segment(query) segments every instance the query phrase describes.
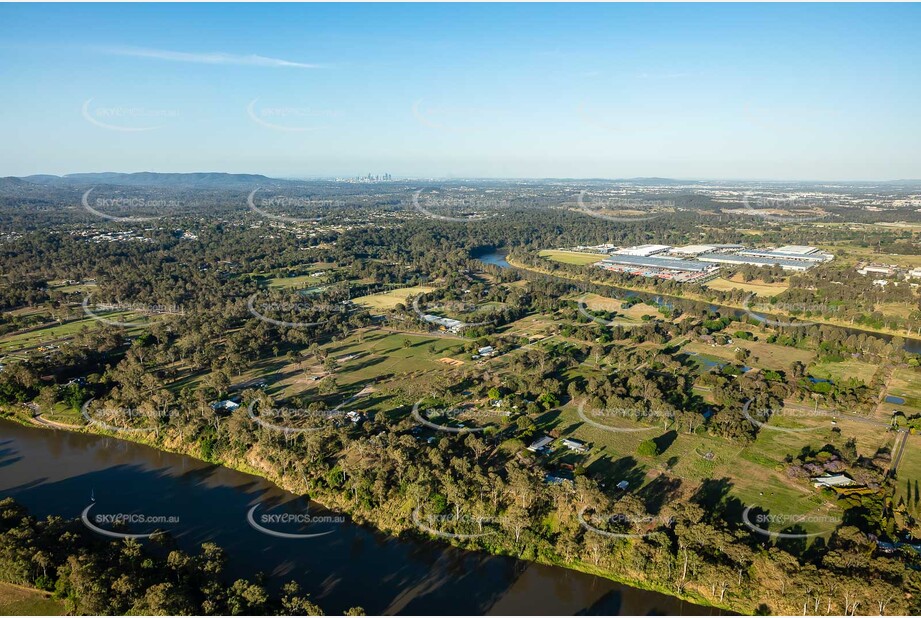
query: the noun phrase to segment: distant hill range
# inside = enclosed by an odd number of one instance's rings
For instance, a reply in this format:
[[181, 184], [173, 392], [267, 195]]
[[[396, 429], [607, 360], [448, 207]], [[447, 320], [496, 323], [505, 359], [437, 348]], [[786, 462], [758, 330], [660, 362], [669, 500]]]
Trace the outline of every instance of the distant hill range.
[[20, 178], [4, 178], [3, 181], [23, 181], [39, 185], [60, 187], [69, 186], [113, 185], [118, 186], [151, 187], [227, 188], [264, 186], [283, 182], [259, 174], [234, 174], [215, 172], [187, 173], [156, 173], [152, 172], [120, 173], [104, 172], [102, 173], [81, 173], [62, 176], [46, 175], [36, 175]]

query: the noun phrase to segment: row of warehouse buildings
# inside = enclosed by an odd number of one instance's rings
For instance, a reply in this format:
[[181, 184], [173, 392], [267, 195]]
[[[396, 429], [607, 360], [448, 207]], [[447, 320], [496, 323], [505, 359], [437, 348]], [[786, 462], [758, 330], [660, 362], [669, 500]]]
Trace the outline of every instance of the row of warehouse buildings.
[[681, 247], [649, 244], [616, 249], [595, 265], [605, 269], [639, 275], [673, 280], [684, 283], [690, 282], [703, 283], [718, 276], [720, 264], [766, 266], [778, 266], [787, 271], [804, 271], [833, 259], [832, 255], [811, 246], [789, 245], [768, 249], [752, 249], [739, 245], [724, 244], [712, 245], [692, 245]]

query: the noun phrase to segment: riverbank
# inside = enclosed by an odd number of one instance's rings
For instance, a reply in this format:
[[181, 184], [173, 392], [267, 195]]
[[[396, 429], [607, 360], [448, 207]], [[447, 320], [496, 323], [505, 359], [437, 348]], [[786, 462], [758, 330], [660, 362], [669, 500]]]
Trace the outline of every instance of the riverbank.
[[[751, 310], [743, 304], [735, 304], [730, 301], [712, 300], [701, 294], [689, 291], [680, 295], [647, 288], [639, 286], [633, 286], [605, 281], [590, 277], [578, 277], [565, 271], [554, 271], [550, 269], [542, 269], [526, 265], [507, 255], [505, 259], [512, 268], [533, 273], [565, 279], [578, 283], [590, 283], [633, 292], [653, 295], [680, 300], [687, 300], [726, 308], [744, 312]], [[901, 331], [886, 328], [876, 329], [839, 320], [811, 316], [807, 319], [772, 309], [772, 314], [789, 319], [797, 319], [801, 321], [858, 331], [873, 335], [884, 335], [913, 341], [921, 346], [921, 337]]]
[[[308, 491], [306, 485], [290, 477], [283, 478], [274, 471], [259, 466], [257, 461], [249, 461], [244, 457], [238, 460], [219, 459], [206, 462], [267, 480], [281, 488], [298, 495], [312, 494], [316, 502], [332, 510], [350, 515], [355, 523], [368, 525], [392, 537], [401, 538], [409, 537], [444, 547], [453, 547], [477, 554], [489, 554], [500, 557], [520, 559], [517, 555], [489, 552], [481, 547], [462, 542], [449, 542], [423, 534], [409, 523], [409, 518], [404, 518], [405, 525], [399, 527], [389, 526], [384, 517], [375, 517], [376, 512], [366, 512], [354, 507], [341, 492]], [[596, 576], [643, 591], [655, 592], [703, 607], [711, 607], [721, 612], [739, 611], [715, 605], [695, 594], [675, 595], [672, 590], [651, 582], [639, 581], [582, 563], [568, 563], [539, 555], [528, 562]], [[169, 441], [159, 445], [153, 438], [134, 434], [129, 436], [114, 436], [110, 433], [87, 427], [77, 431], [51, 430], [37, 426], [29, 421], [23, 413], [10, 417], [31, 430], [42, 431], [56, 431], [62, 434], [75, 433], [112, 437], [165, 452], [183, 456], [199, 461], [204, 461], [192, 446]]]

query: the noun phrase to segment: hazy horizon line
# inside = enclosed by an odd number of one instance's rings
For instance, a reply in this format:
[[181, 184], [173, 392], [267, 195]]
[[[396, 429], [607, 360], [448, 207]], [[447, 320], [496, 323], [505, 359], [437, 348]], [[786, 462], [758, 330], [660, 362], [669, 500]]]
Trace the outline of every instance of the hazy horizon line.
[[[495, 176], [481, 175], [457, 176], [413, 175], [391, 175], [391, 181], [406, 180], [452, 181], [463, 180], [524, 181], [607, 181], [658, 180], [688, 182], [787, 182], [810, 183], [887, 183], [908, 182], [921, 183], [921, 178], [853, 178], [847, 179], [785, 178], [705, 177], [657, 176], [659, 175], [610, 177], [592, 176]], [[334, 180], [341, 178], [365, 178], [367, 174], [346, 173], [309, 176], [275, 175], [258, 172], [233, 172], [213, 170], [207, 171], [203, 170], [188, 172], [167, 172], [147, 170], [140, 170], [131, 172], [107, 171], [83, 171], [60, 174], [40, 172], [23, 175], [9, 174], [1, 177], [24, 179], [35, 176], [51, 176], [61, 178], [78, 175], [97, 174], [119, 174], [123, 175], [142, 174], [183, 175], [206, 174], [249, 175], [263, 176], [275, 180], [299, 181]], [[389, 172], [370, 173], [376, 177]]]

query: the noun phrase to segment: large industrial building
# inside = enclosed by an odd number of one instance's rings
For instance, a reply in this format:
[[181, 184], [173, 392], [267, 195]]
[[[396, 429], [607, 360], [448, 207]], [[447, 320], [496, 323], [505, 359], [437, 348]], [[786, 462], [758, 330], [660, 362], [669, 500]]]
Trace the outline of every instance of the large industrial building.
[[658, 255], [642, 256], [627, 254], [616, 254], [604, 259], [597, 264], [604, 269], [611, 270], [649, 277], [654, 277], [682, 282], [703, 282], [718, 275], [718, 267], [698, 261], [656, 256]]
[[602, 268], [641, 276], [661, 278], [685, 283], [689, 282], [702, 283], [717, 277], [719, 273], [719, 264], [767, 266], [777, 266], [790, 271], [804, 271], [834, 258], [830, 255], [810, 246], [789, 245], [771, 249], [746, 249], [743, 245], [723, 244], [701, 244], [682, 247], [673, 247], [666, 245], [643, 245], [618, 249], [595, 265]]
[[780, 247], [772, 250], [756, 250], [758, 249], [740, 251], [738, 255], [757, 257], [774, 258], [799, 262], [822, 263], [834, 259], [831, 254], [824, 253], [814, 247], [789, 245]]
[[815, 266], [818, 262], [813, 262], [789, 259], [781, 257], [771, 257], [764, 255], [749, 255], [741, 254], [700, 254], [696, 259], [703, 262], [730, 264], [762, 266], [780, 266], [783, 270], [798, 271], [805, 271]]
[[670, 249], [669, 253], [672, 254], [686, 256], [694, 256], [706, 253], [710, 253], [727, 251], [740, 250], [746, 248], [742, 245], [726, 244], [705, 244], [701, 245], [690, 245], [682, 247], [675, 247]]
[[798, 271], [805, 271], [815, 266], [833, 259], [833, 255], [821, 252], [818, 248], [807, 246], [789, 245], [771, 249], [750, 249], [742, 250], [732, 254], [725, 254], [705, 253], [696, 257], [699, 261], [733, 264], [746, 264], [758, 266], [780, 266], [783, 270]]
[[638, 256], [645, 257], [668, 251], [671, 247], [667, 245], [656, 245], [651, 244], [647, 245], [642, 245], [620, 249], [612, 253], [616, 255]]
[[703, 271], [713, 267], [697, 261], [655, 256], [644, 257], [629, 255], [615, 255], [602, 260], [602, 265], [623, 265], [637, 267], [643, 267], [669, 269], [693, 272]]

